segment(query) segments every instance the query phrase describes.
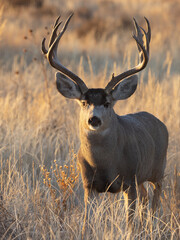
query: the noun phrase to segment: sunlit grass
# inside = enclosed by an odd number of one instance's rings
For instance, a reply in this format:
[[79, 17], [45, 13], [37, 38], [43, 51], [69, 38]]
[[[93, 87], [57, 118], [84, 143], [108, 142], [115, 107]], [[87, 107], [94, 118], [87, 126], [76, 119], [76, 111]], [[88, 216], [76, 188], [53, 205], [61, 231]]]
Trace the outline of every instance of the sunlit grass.
[[[25, 68], [22, 77], [20, 84], [16, 89], [13, 81], [6, 77], [6, 81], [8, 81], [8, 88], [6, 94], [0, 97], [1, 115], [1, 190], [3, 197], [4, 206], [11, 212], [14, 220], [14, 229], [18, 223], [23, 229], [22, 231], [25, 236], [40, 237], [39, 232], [45, 236], [54, 237], [59, 231], [58, 236], [62, 236], [66, 235], [70, 238], [78, 238], [82, 223], [84, 209], [83, 204], [82, 184], [80, 178], [77, 180], [78, 173], [75, 174], [76, 166], [73, 171], [63, 172], [61, 165], [71, 169], [71, 161], [73, 160], [72, 151], [77, 152], [79, 146], [78, 127], [78, 115], [79, 109], [76, 103], [65, 99], [57, 93], [53, 83], [49, 84], [51, 107], [49, 105], [43, 78], [43, 71], [35, 68], [36, 63], [32, 63], [30, 68]], [[179, 152], [178, 148], [179, 134], [179, 95], [178, 97], [179, 81], [178, 76], [171, 75], [171, 81], [167, 75], [163, 81], [156, 80], [156, 76], [149, 72], [148, 76], [148, 80], [145, 84], [140, 77], [140, 84], [135, 94], [128, 100], [117, 104], [116, 111], [121, 114], [143, 110], [148, 111], [155, 115], [167, 124], [169, 130], [170, 136], [166, 174], [164, 185], [164, 191], [161, 200], [161, 211], [153, 219], [150, 210], [146, 211], [143, 226], [141, 226], [140, 217], [143, 213], [143, 208], [141, 204], [136, 211], [136, 225], [135, 232], [128, 231], [123, 212], [125, 212], [122, 195], [118, 194], [115, 198], [111, 199], [109, 207], [106, 212], [107, 204], [106, 200], [102, 197], [102, 203], [97, 208], [93, 217], [87, 234], [97, 239], [101, 238], [108, 239], [112, 233], [112, 240], [118, 236], [123, 239], [127, 239], [132, 237], [151, 238], [151, 239], [169, 236], [172, 239], [176, 239], [178, 232], [178, 186], [179, 176], [177, 172], [173, 177], [174, 166], [179, 163]], [[25, 79], [26, 71], [34, 68], [36, 69]], [[41, 81], [36, 82], [35, 76], [39, 73]], [[98, 76], [94, 74], [94, 86], [98, 80]], [[40, 170], [40, 165], [45, 165], [42, 173]], [[54, 159], [56, 159], [55, 167], [52, 171]], [[80, 65], [81, 72], [84, 68]], [[18, 210], [18, 217], [15, 216]], [[45, 180], [43, 185], [43, 175]], [[32, 230], [34, 225], [36, 230]], [[79, 225], [75, 224], [78, 220]], [[104, 85], [104, 81], [100, 85]]]

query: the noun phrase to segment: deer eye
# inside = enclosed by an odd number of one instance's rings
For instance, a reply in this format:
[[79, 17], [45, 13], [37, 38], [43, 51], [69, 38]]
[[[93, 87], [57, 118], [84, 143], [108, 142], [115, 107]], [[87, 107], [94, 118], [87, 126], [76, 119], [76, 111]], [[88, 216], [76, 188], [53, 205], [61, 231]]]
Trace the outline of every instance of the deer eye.
[[82, 101], [82, 106], [85, 107], [89, 104], [88, 103], [87, 101]]
[[104, 105], [105, 108], [108, 108], [110, 105], [109, 101], [108, 103], [107, 101]]

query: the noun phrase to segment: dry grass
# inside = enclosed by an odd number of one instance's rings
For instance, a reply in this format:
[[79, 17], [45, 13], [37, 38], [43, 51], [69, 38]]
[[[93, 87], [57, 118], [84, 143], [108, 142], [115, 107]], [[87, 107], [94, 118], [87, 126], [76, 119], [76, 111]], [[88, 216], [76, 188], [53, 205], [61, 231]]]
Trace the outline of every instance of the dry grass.
[[[48, 35], [49, 27], [58, 13], [52, 6], [59, 6], [55, 0], [48, 13], [47, 6], [52, 2], [46, 1], [43, 9], [37, 11], [33, 8], [25, 9], [6, 9], [3, 16], [6, 20], [6, 25], [1, 35], [0, 102], [0, 192], [1, 197], [0, 208], [0, 239], [79, 239], [83, 220], [84, 209], [82, 184], [76, 161], [76, 154], [79, 147], [78, 120], [79, 108], [74, 101], [67, 100], [57, 93], [54, 82], [54, 71], [49, 66], [41, 55], [40, 50], [41, 41], [44, 35]], [[180, 34], [178, 6], [178, 1], [130, 1], [93, 1], [85, 5], [79, 0], [76, 4], [71, 0], [62, 2], [61, 12], [68, 12], [74, 9], [76, 13], [68, 30], [62, 41], [61, 58], [63, 63], [82, 77], [90, 87], [104, 86], [113, 72], [118, 73], [137, 62], [137, 49], [131, 37], [132, 26], [131, 22], [132, 16], [136, 16], [143, 26], [143, 15], [147, 16], [152, 24], [151, 60], [148, 66], [140, 76], [139, 86], [135, 94], [128, 100], [117, 103], [115, 109], [117, 113], [122, 114], [144, 110], [150, 112], [162, 120], [168, 127], [170, 138], [168, 152], [168, 157], [160, 208], [153, 217], [148, 205], [146, 211], [139, 202], [135, 215], [135, 226], [133, 231], [127, 228], [124, 200], [122, 194], [110, 195], [102, 194], [102, 201], [93, 208], [95, 212], [91, 220], [86, 239], [179, 239], [180, 189], [180, 175], [179, 171], [180, 153], [180, 84], [179, 66], [180, 60], [178, 53], [180, 48]], [[147, 185], [150, 195], [152, 195], [151, 187]]]

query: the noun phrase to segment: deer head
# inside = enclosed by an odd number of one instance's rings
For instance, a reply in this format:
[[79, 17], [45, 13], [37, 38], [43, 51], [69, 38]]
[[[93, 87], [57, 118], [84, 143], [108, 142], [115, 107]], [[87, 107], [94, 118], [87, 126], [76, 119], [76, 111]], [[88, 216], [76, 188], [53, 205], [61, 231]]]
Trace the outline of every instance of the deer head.
[[57, 50], [59, 42], [61, 38], [66, 30], [71, 18], [73, 15], [72, 13], [68, 18], [59, 34], [56, 34], [61, 22], [59, 22], [60, 16], [56, 21], [52, 33], [49, 44], [49, 50], [46, 50], [45, 43], [45, 38], [43, 39], [42, 44], [42, 51], [46, 56], [51, 66], [60, 71], [56, 73], [56, 83], [58, 91], [66, 98], [74, 99], [78, 100], [81, 107], [81, 115], [80, 120], [84, 123], [84, 127], [90, 130], [95, 131], [105, 129], [109, 126], [113, 112], [113, 107], [116, 101], [126, 99], [132, 95], [136, 91], [138, 76], [133, 74], [137, 73], [145, 68], [148, 62], [149, 56], [149, 46], [151, 35], [151, 31], [149, 21], [145, 18], [148, 28], [147, 32], [141, 27], [137, 23], [135, 19], [134, 20], [135, 27], [136, 31], [136, 35], [132, 35], [137, 44], [140, 60], [139, 64], [133, 68], [122, 73], [116, 76], [112, 73], [112, 78], [104, 89], [97, 88], [95, 89], [89, 89], [86, 85], [82, 79], [62, 65], [59, 61], [57, 57]]

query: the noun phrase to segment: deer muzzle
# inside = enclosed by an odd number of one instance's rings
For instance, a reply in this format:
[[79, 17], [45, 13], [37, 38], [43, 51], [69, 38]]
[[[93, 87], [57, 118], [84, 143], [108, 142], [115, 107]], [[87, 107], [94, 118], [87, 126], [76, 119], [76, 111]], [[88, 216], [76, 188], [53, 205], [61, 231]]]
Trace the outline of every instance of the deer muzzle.
[[102, 124], [100, 119], [98, 117], [94, 116], [90, 118], [89, 117], [88, 124], [93, 127], [98, 127]]

